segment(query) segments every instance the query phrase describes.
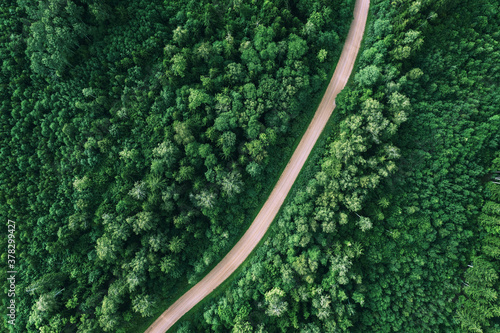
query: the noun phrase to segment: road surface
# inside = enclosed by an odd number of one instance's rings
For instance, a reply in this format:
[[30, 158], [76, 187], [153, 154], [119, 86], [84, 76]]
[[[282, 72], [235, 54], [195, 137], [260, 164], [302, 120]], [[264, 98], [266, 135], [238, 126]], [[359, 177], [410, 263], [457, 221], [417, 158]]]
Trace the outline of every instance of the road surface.
[[355, 5], [353, 21], [340, 58], [332, 78], [320, 104], [310, 124], [291, 158], [266, 202], [247, 231], [237, 243], [218, 265], [171, 306], [147, 329], [145, 333], [164, 333], [186, 313], [209, 294], [233, 273], [244, 261], [263, 237], [279, 210], [329, 118], [335, 106], [335, 99], [337, 95], [344, 87], [348, 80], [353, 68], [364, 32], [370, 1], [366, 0], [357, 0]]

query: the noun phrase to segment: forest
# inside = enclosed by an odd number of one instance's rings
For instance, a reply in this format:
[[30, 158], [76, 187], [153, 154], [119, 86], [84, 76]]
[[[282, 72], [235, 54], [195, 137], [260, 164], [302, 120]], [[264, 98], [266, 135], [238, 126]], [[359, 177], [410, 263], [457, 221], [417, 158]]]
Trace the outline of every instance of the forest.
[[[16, 221], [16, 325], [2, 324], [8, 332], [140, 332], [185, 290], [201, 279], [235, 244], [265, 201], [311, 118], [333, 72], [353, 17], [354, 0], [223, 0], [123, 1], [113, 0], [0, 0], [0, 56], [2, 60], [0, 83], [0, 217]], [[500, 332], [500, 87], [500, 3], [494, 0], [372, 0], [364, 40], [350, 82], [337, 98], [334, 113], [270, 230], [244, 265], [224, 284], [175, 326], [171, 332], [446, 332]], [[4, 250], [1, 263], [6, 267], [8, 253]], [[2, 306], [6, 310], [8, 298], [2, 293]], [[7, 250], [7, 236], [0, 241]], [[6, 282], [7, 268], [0, 275]]]
[[276, 178], [315, 109], [307, 108], [309, 97], [320, 96], [342, 45], [352, 11], [353, 1], [339, 1], [328, 5], [322, 1], [286, 4], [265, 1], [216, 3], [195, 1], [133, 1], [129, 3], [57, 0], [36, 2], [2, 2], [2, 48], [1, 158], [2, 162], [1, 215], [17, 222], [18, 288], [22, 295], [17, 299], [18, 317], [16, 325], [28, 331], [61, 332], [131, 331], [137, 318], [152, 316], [163, 297], [183, 286], [193, 284], [229, 250], [272, 185], [266, 180]]
[[302, 175], [266, 240], [230, 284], [176, 326], [177, 332], [394, 332], [500, 332], [499, 272], [500, 268], [499, 208], [500, 178], [498, 146], [500, 137], [499, 60], [499, 5], [491, 1], [391, 2], [373, 0], [362, 52], [353, 82], [338, 97], [329, 133]]

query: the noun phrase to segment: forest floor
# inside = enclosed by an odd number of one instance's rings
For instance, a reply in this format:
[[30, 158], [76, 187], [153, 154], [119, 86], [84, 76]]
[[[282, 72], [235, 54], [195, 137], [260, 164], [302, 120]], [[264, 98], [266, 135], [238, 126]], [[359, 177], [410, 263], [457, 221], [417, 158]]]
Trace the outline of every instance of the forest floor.
[[356, 0], [354, 12], [354, 18], [339, 61], [328, 87], [312, 120], [295, 151], [266, 202], [246, 232], [221, 262], [208, 273], [205, 277], [182, 296], [171, 306], [147, 329], [145, 333], [164, 333], [178, 320], [193, 307], [202, 300], [231, 275], [245, 260], [263, 237], [279, 210], [321, 133], [328, 121], [335, 107], [335, 99], [337, 95], [345, 86], [351, 74], [364, 33], [370, 1], [366, 0]]

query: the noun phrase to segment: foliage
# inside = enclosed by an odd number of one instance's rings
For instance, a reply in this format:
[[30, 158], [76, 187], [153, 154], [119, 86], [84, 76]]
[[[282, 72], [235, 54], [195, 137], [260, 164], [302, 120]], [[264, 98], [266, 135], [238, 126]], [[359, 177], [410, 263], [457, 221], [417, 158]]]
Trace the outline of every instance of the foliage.
[[[268, 191], [312, 113], [304, 113], [310, 98], [316, 98], [327, 83], [327, 75], [340, 49], [340, 36], [346, 35], [346, 17], [351, 16], [352, 1], [222, 1], [109, 1], [77, 0], [1, 1], [0, 9], [2, 74], [0, 78], [0, 158], [3, 162], [0, 180], [0, 215], [17, 221], [18, 289], [24, 291], [18, 299], [16, 327], [26, 332], [45, 331], [121, 332], [132, 329], [138, 317], [152, 317], [165, 296], [198, 279], [229, 250]], [[249, 323], [240, 323], [238, 330], [247, 331]], [[44, 286], [50, 278], [53, 288]]]
[[459, 299], [459, 304], [456, 316], [464, 330], [472, 332], [495, 332], [499, 330], [498, 318], [500, 318], [500, 307], [498, 301], [498, 294], [500, 287], [498, 273], [500, 269], [500, 195], [500, 187], [498, 183], [498, 177], [500, 166], [500, 154], [497, 153], [491, 169], [490, 178], [486, 185], [486, 200], [479, 218], [479, 235], [477, 243], [480, 248], [467, 267], [462, 284], [462, 294]]
[[[311, 116], [303, 113], [323, 89], [352, 15], [353, 1], [145, 1], [42, 0], [37, 2], [0, 0], [2, 74], [0, 78], [0, 160], [4, 161], [0, 179], [0, 215], [16, 221], [16, 251], [18, 271], [17, 327], [28, 332], [127, 332], [139, 318], [155, 315], [164, 295], [172, 294], [180, 285], [193, 284], [230, 249], [276, 178], [297, 137]], [[374, 0], [357, 69], [349, 86], [338, 96], [328, 135], [305, 170], [267, 238], [222, 295], [205, 303], [189, 323], [179, 324], [179, 331], [253, 332], [415, 332], [498, 331], [499, 212], [498, 155], [500, 120], [498, 2], [490, 0], [429, 1]]]
[[[317, 148], [324, 155], [309, 164], [265, 241], [223, 294], [205, 305], [204, 314], [193, 314], [190, 319], [199, 331], [222, 332], [238, 322], [253, 322], [254, 331], [281, 332], [388, 332], [392, 331], [421, 332], [498, 331], [498, 279], [497, 218], [498, 185], [490, 181], [485, 192], [481, 179], [491, 178], [488, 169], [500, 139], [498, 85], [498, 33], [494, 22], [498, 22], [498, 4], [491, 1], [372, 1], [372, 20], [367, 29], [358, 69], [353, 82], [338, 96], [332, 122], [333, 130], [324, 148]], [[276, 316], [269, 310], [269, 297], [286, 306], [288, 315]], [[238, 317], [236, 309], [245, 308], [246, 318]], [[227, 316], [217, 316], [216, 308]], [[485, 195], [495, 199], [484, 202]]]

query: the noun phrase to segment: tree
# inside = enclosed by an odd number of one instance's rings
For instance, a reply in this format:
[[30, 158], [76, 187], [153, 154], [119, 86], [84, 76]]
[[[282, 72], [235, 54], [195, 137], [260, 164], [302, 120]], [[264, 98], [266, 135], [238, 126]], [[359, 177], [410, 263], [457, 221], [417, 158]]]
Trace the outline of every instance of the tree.
[[202, 207], [200, 208], [210, 209], [214, 207], [216, 199], [216, 194], [208, 190], [204, 190], [198, 194], [194, 195], [194, 200], [197, 206]]
[[281, 317], [287, 311], [288, 303], [282, 299], [285, 297], [285, 292], [279, 288], [276, 287], [265, 293], [265, 299], [267, 307], [266, 313], [271, 316]]
[[361, 230], [364, 232], [371, 229], [372, 227], [372, 223], [370, 219], [370, 218], [362, 216], [361, 216], [356, 213], [356, 214], [359, 218], [358, 222], [357, 223]]
[[189, 101], [189, 105], [188, 106], [190, 110], [194, 110], [198, 108], [203, 104], [207, 104], [211, 102], [211, 98], [205, 91], [196, 89], [190, 89]]
[[153, 315], [155, 310], [156, 302], [153, 296], [149, 295], [141, 294], [143, 295], [136, 296], [132, 301], [132, 309], [136, 312], [140, 313], [143, 317], [149, 317]]
[[104, 330], [105, 331], [112, 331], [116, 329], [119, 323], [119, 316], [117, 315], [118, 305], [114, 299], [108, 296], [104, 296], [102, 304], [102, 314], [99, 318], [99, 323]]
[[181, 237], [177, 236], [174, 236], [169, 243], [168, 247], [170, 251], [171, 251], [174, 253], [180, 253], [184, 247], [185, 246], [185, 242], [184, 241]]
[[308, 50], [307, 42], [299, 37], [299, 36], [292, 34], [291, 34], [289, 38], [288, 45], [288, 59], [293, 60], [297, 60], [301, 58]]
[[256, 177], [261, 173], [262, 167], [257, 163], [255, 162], [251, 162], [247, 165], [246, 170], [252, 177]]
[[176, 121], [173, 125], [176, 134], [173, 138], [180, 144], [186, 145], [194, 141], [195, 141], [195, 139], [189, 127], [188, 123], [184, 122], [180, 122]]
[[222, 190], [228, 197], [232, 197], [237, 194], [241, 192], [242, 190], [243, 183], [241, 179], [241, 174], [236, 171], [232, 171], [224, 176], [225, 177], [222, 177], [219, 183], [221, 186]]
[[319, 52], [317, 57], [320, 62], [322, 63], [326, 60], [328, 53], [326, 50], [322, 49]]
[[379, 79], [381, 75], [381, 71], [380, 70], [377, 66], [373, 65], [370, 65], [360, 70], [355, 76], [355, 80], [360, 84], [363, 86], [368, 88], [374, 85]]
[[235, 133], [228, 131], [222, 134], [219, 139], [219, 143], [223, 150], [224, 155], [228, 158], [230, 154], [233, 150], [237, 140], [236, 135]]
[[[185, 57], [180, 54], [176, 54], [172, 57], [171, 62], [171, 67], [172, 73], [178, 76], [183, 77], [185, 76], [185, 71], [187, 68], [187, 61]], [[168, 76], [168, 71], [167, 74]]]
[[162, 258], [160, 266], [161, 271], [167, 274], [168, 274], [174, 269], [176, 265], [176, 261], [174, 260], [172, 256], [166, 256]]
[[177, 44], [179, 46], [183, 46], [185, 40], [187, 39], [188, 35], [188, 31], [182, 27], [180, 26], [178, 26], [173, 32], [173, 36], [172, 38], [173, 42]]
[[57, 304], [55, 299], [55, 295], [54, 291], [49, 293], [43, 294], [41, 295], [36, 303], [36, 308], [38, 311], [45, 312], [51, 312], [56, 309]]
[[79, 192], [82, 192], [87, 189], [91, 186], [91, 182], [87, 175], [86, 175], [81, 178], [75, 177], [75, 179], [73, 183], [73, 187]]
[[97, 238], [97, 242], [96, 251], [99, 258], [100, 259], [105, 261], [110, 262], [114, 261], [117, 257], [117, 247], [114, 241], [108, 237], [104, 236], [98, 239]]
[[139, 181], [135, 183], [133, 188], [129, 191], [129, 195], [138, 200], [143, 200], [146, 198], [147, 194], [146, 189], [146, 185], [144, 181]]
[[241, 322], [237, 322], [232, 329], [231, 333], [251, 333], [253, 332], [253, 328], [251, 324], [247, 321], [239, 321]]
[[153, 214], [153, 213], [145, 211], [139, 213], [133, 218], [132, 219], [127, 221], [127, 222], [131, 223], [134, 233], [139, 234], [143, 233], [143, 232], [151, 230], [155, 225], [155, 220]]

